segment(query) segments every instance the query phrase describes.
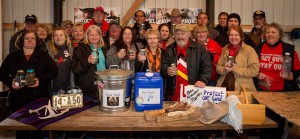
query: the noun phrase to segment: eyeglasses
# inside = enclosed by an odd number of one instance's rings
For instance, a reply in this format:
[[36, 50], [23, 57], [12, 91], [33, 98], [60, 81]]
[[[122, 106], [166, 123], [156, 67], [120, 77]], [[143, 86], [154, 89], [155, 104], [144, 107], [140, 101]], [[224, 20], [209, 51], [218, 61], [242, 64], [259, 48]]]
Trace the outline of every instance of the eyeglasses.
[[146, 38], [149, 40], [154, 40], [159, 38], [157, 37], [153, 37], [155, 38]]

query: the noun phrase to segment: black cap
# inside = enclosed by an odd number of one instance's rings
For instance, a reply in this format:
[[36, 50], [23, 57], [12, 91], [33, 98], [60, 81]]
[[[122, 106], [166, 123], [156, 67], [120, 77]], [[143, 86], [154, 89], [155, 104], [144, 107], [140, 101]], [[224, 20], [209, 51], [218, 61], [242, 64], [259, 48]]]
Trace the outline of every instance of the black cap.
[[232, 13], [228, 16], [227, 21], [228, 23], [229, 19], [234, 18], [236, 18], [239, 22], [239, 26], [241, 23], [241, 21], [240, 16], [236, 13]]
[[265, 18], [265, 12], [264, 11], [258, 10], [259, 11], [255, 11], [253, 14], [253, 18], [255, 18], [255, 16], [260, 16], [264, 18]]
[[25, 23], [36, 23], [37, 21], [37, 17], [35, 15], [31, 14], [32, 15], [27, 15], [25, 18]]

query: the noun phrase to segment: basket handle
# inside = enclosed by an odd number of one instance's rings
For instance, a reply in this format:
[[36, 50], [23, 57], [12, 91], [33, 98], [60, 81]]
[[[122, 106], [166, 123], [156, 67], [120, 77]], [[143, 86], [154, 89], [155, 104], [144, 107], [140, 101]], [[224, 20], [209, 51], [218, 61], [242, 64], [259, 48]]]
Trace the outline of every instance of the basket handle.
[[111, 65], [110, 64], [109, 69], [113, 68], [118, 69], [120, 69], [118, 65]]
[[241, 86], [239, 87], [243, 89], [240, 89], [240, 93], [239, 93], [240, 95], [242, 91], [243, 92], [245, 99], [245, 103], [248, 104], [249, 104], [249, 103], [246, 90], [244, 86], [243, 85], [239, 85]]

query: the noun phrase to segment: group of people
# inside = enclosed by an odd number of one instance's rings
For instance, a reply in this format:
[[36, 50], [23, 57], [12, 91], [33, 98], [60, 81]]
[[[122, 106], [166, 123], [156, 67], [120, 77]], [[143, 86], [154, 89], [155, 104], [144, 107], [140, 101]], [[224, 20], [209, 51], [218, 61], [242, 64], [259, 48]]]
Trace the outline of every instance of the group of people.
[[[215, 86], [225, 87], [229, 91], [239, 90], [241, 85], [248, 91], [290, 91], [299, 89], [295, 79], [299, 77], [300, 65], [298, 55], [293, 46], [282, 41], [283, 31], [277, 23], [266, 24], [265, 11], [255, 11], [253, 15], [254, 27], [249, 34], [244, 33], [240, 26], [241, 22], [240, 16], [234, 12], [228, 15], [225, 11], [219, 14], [219, 24], [214, 28], [208, 23], [208, 15], [204, 12], [199, 13], [197, 17], [198, 25], [191, 30], [188, 25], [181, 24], [181, 19], [185, 16], [176, 8], [172, 10], [169, 23], [160, 24], [157, 29], [152, 28], [150, 23], [146, 21], [145, 11], [139, 10], [135, 12], [135, 23], [133, 27], [128, 26], [123, 27], [117, 22], [113, 20], [108, 24], [104, 19], [105, 15], [103, 7], [99, 6], [94, 9], [93, 19], [88, 23], [84, 24], [78, 23], [74, 24], [69, 20], [63, 21], [60, 27], [56, 27], [53, 31], [43, 24], [38, 24], [36, 15], [26, 15], [25, 20], [25, 27], [11, 38], [10, 45], [10, 53], [1, 64], [0, 71], [0, 80], [9, 87], [10, 91], [9, 99], [11, 112], [14, 112], [23, 106], [40, 97], [49, 97], [59, 90], [66, 89], [70, 86], [77, 86], [82, 89], [84, 95], [92, 98], [97, 99], [98, 89], [94, 84], [95, 71], [104, 70], [112, 65], [116, 65], [125, 70], [131, 70], [135, 72], [160, 72], [164, 79], [164, 100], [180, 101], [180, 84], [187, 85], [195, 85], [196, 87]], [[15, 78], [17, 70], [34, 69], [36, 77], [34, 85], [21, 87], [15, 85]], [[292, 59], [292, 70], [290, 74], [284, 76], [281, 72], [283, 57], [288, 51]], [[94, 56], [91, 52], [96, 52], [98, 56]]]

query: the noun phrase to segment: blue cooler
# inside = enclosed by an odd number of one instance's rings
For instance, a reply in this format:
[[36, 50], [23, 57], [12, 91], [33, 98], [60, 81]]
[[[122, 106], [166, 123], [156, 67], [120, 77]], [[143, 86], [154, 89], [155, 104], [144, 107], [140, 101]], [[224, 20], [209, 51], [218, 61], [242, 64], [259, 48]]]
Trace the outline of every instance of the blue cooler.
[[134, 96], [135, 104], [136, 111], [153, 110], [158, 109], [162, 109], [163, 105], [163, 79], [160, 74], [161, 73], [155, 72], [137, 72], [135, 76], [134, 92]]

